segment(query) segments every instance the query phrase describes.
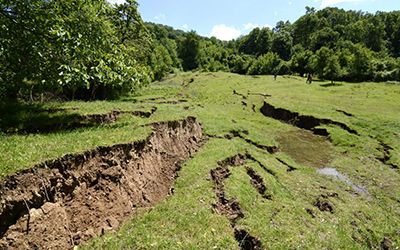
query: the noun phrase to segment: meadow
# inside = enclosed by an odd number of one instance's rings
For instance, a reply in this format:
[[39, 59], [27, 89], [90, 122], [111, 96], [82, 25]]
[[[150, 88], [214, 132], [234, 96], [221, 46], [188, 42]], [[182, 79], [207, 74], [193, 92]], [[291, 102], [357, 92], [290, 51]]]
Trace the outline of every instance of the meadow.
[[[84, 102], [80, 101], [48, 103], [34, 108], [40, 112], [32, 112], [29, 105], [22, 107], [11, 107], [0, 138], [0, 174], [2, 178], [50, 159], [55, 159], [71, 153], [79, 153], [101, 146], [131, 142], [148, 137], [152, 130], [145, 124], [195, 117], [202, 124], [207, 140], [198, 152], [183, 164], [175, 181], [173, 193], [154, 206], [141, 208], [116, 232], [106, 232], [100, 236], [82, 244], [82, 248], [140, 248], [189, 249], [200, 248], [233, 249], [248, 246], [264, 248], [336, 248], [356, 249], [367, 248], [400, 248], [400, 139], [400, 87], [399, 83], [362, 82], [358, 83], [318, 81], [306, 85], [306, 78], [284, 75], [274, 80], [273, 76], [249, 76], [219, 72], [215, 73], [189, 72], [172, 75], [133, 94], [114, 101]], [[233, 214], [218, 209], [220, 192], [229, 203], [233, 202], [241, 208]], [[310, 128], [302, 125], [302, 118], [323, 121]], [[212, 174], [223, 169], [230, 173], [218, 182]], [[113, 114], [109, 120], [90, 118], [94, 114]], [[273, 107], [274, 116], [261, 111], [267, 104]], [[286, 120], [282, 113], [296, 114]], [[223, 161], [237, 156], [238, 161]]]

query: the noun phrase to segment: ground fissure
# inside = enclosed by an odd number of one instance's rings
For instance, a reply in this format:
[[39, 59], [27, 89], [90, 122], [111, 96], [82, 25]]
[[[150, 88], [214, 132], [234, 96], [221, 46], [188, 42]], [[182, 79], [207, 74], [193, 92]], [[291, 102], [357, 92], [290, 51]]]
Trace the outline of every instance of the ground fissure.
[[107, 231], [114, 231], [129, 218], [132, 213], [139, 207], [150, 207], [161, 201], [169, 194], [181, 164], [200, 148], [204, 141], [201, 124], [193, 117], [189, 117], [183, 120], [153, 123], [153, 132], [144, 140], [123, 144], [101, 147], [79, 154], [67, 155], [59, 159], [47, 161], [32, 168], [4, 177], [0, 182], [1, 205], [0, 210], [0, 248], [18, 249], [23, 248], [69, 248], [86, 241]]
[[[234, 230], [234, 234], [235, 238], [238, 242], [241, 249], [263, 249], [260, 240], [253, 236], [246, 230], [237, 226], [237, 221], [245, 216], [240, 206], [239, 200], [235, 197], [228, 199], [225, 194], [224, 186], [224, 182], [231, 174], [229, 167], [236, 167], [245, 165], [245, 164], [248, 159], [254, 161], [256, 159], [247, 153], [245, 154], [238, 154], [218, 162], [219, 167], [211, 170], [210, 172], [212, 180], [215, 184], [215, 189], [217, 200], [215, 204], [213, 204], [214, 210], [219, 214], [224, 215], [229, 219]], [[246, 171], [250, 178], [250, 182], [257, 192], [261, 194], [263, 198], [271, 199], [271, 196], [265, 195], [266, 188], [263, 181], [262, 177], [258, 174], [252, 168], [246, 167]]]
[[359, 135], [357, 131], [349, 128], [346, 124], [328, 119], [322, 119], [318, 118], [308, 115], [301, 115], [297, 112], [293, 112], [289, 110], [281, 108], [277, 108], [270, 104], [264, 101], [263, 105], [260, 109], [260, 111], [263, 115], [286, 123], [297, 127], [311, 131], [315, 134], [325, 136], [329, 136], [328, 130], [321, 128], [315, 128], [322, 125], [335, 125], [350, 133], [355, 135]]

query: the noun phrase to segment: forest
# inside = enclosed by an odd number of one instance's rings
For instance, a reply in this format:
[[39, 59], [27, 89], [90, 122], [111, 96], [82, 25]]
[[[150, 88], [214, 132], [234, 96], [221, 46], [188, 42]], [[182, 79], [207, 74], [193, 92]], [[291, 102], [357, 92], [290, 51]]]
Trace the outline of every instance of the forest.
[[77, 99], [91, 100], [96, 99], [111, 99], [136, 90], [155, 80], [159, 80], [173, 72], [198, 70], [211, 72], [222, 71], [249, 75], [286, 74], [304, 75], [310, 73], [321, 79], [353, 81], [398, 81], [400, 77], [400, 11], [369, 13], [358, 11], [346, 11], [336, 8], [327, 8], [317, 11], [313, 8], [306, 7], [306, 13], [293, 23], [280, 21], [272, 30], [266, 27], [253, 29], [249, 34], [232, 41], [222, 41], [217, 39], [199, 36], [195, 31], [186, 32], [159, 24], [143, 22], [138, 9], [138, 3], [134, 0], [129, 0], [124, 4], [112, 5], [105, 0], [98, 1], [78, 0], [47, 1], [35, 0], [26, 2], [6, 0], [0, 3], [0, 92], [1, 100], [14, 100], [19, 98], [32, 102], [53, 97], [70, 100]]

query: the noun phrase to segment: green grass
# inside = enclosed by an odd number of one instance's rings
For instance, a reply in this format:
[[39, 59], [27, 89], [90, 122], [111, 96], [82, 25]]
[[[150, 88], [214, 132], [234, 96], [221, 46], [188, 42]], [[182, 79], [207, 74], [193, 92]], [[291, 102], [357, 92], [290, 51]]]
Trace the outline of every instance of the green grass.
[[[100, 145], [109, 145], [136, 140], [148, 136], [150, 128], [134, 128], [138, 125], [157, 121], [179, 119], [190, 115], [198, 118], [207, 134], [223, 135], [232, 130], [248, 130], [247, 138], [264, 145], [277, 145], [283, 149], [276, 156], [298, 169], [291, 172], [271, 155], [238, 138], [230, 140], [210, 139], [197, 154], [183, 165], [175, 184], [175, 193], [154, 207], [142, 210], [134, 216], [116, 233], [108, 233], [91, 241], [87, 248], [146, 248], [179, 249], [212, 248], [225, 249], [238, 248], [229, 219], [213, 212], [212, 205], [216, 200], [214, 187], [210, 180], [210, 170], [217, 167], [217, 161], [238, 153], [249, 152], [277, 175], [272, 176], [250, 160], [245, 166], [251, 166], [262, 178], [272, 200], [265, 200], [252, 186], [244, 166], [231, 168], [232, 175], [224, 182], [227, 197], [237, 197], [245, 215], [237, 224], [259, 238], [265, 248], [349, 248], [353, 249], [370, 248], [380, 248], [384, 238], [390, 239], [393, 248], [400, 247], [400, 171], [392, 169], [376, 159], [383, 156], [379, 140], [392, 146], [390, 163], [400, 166], [400, 85], [383, 83], [339, 83], [333, 86], [323, 81], [308, 85], [303, 78], [289, 76], [279, 77], [275, 82], [272, 76], [244, 76], [226, 73], [194, 73], [181, 74], [153, 84], [134, 96], [129, 96], [116, 101], [51, 103], [42, 107], [72, 107], [80, 109], [66, 111], [63, 115], [80, 114], [104, 113], [114, 110], [149, 110], [155, 105], [158, 109], [151, 118], [138, 118], [127, 114], [121, 115], [116, 123], [44, 134], [3, 134], [0, 138], [0, 176], [30, 167], [47, 159], [53, 159], [68, 153], [81, 152]], [[321, 118], [326, 118], [347, 124], [351, 128], [357, 130], [360, 136], [352, 135], [336, 126], [322, 126], [329, 131], [332, 143], [287, 124], [264, 116], [259, 112], [264, 100], [277, 107]], [[348, 185], [334, 178], [317, 174], [316, 169], [323, 166], [335, 168], [356, 183], [366, 187], [372, 200], [352, 194]], [[318, 198], [329, 193], [337, 193], [339, 197], [326, 197], [333, 208], [333, 214], [321, 211], [313, 205]], [[164, 97], [168, 100], [188, 99], [187, 103], [173, 104], [159, 104], [160, 99], [153, 102], [139, 102], [153, 97]], [[268, 99], [258, 95], [249, 95], [247, 99], [233, 94], [234, 90], [246, 96], [248, 92], [270, 94]], [[351, 113], [353, 117], [347, 116], [336, 110], [342, 110]], [[187, 86], [181, 86], [191, 78], [195, 80]], [[46, 116], [62, 116], [58, 113]], [[312, 211], [314, 218], [306, 210]], [[251, 109], [254, 104], [256, 113]]]

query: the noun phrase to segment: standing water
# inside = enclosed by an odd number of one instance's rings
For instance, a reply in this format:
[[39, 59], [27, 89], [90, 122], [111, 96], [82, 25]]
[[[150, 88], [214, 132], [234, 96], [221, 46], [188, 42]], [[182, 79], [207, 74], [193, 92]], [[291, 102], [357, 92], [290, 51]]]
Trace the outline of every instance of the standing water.
[[369, 195], [369, 194], [367, 190], [364, 186], [357, 184], [353, 182], [345, 175], [339, 172], [334, 168], [324, 168], [322, 169], [317, 169], [316, 171], [321, 174], [331, 176], [333, 176], [352, 187], [356, 192], [364, 196], [369, 200], [373, 200], [372, 199]]

